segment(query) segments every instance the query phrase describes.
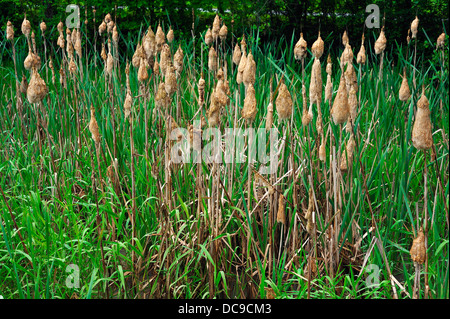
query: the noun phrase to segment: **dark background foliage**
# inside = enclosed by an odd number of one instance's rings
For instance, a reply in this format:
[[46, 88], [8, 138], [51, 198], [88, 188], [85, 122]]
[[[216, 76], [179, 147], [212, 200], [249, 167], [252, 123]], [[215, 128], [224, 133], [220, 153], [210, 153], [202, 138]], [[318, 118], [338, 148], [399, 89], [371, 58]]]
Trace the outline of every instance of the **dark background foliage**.
[[[358, 49], [365, 20], [369, 14], [365, 12], [366, 5], [373, 3], [379, 6], [381, 16], [385, 16], [386, 37], [390, 43], [406, 44], [406, 36], [411, 22], [417, 13], [420, 19], [420, 31], [424, 30], [431, 42], [419, 41], [419, 49], [432, 50], [431, 44], [444, 29], [448, 30], [449, 21], [448, 0], [398, 0], [390, 1], [372, 0], [368, 1], [352, 0], [345, 1], [335, 0], [197, 0], [184, 1], [176, 0], [169, 1], [139, 0], [130, 2], [111, 0], [81, 1], [69, 0], [16, 0], [12, 1], [0, 0], [1, 11], [0, 22], [3, 34], [8, 19], [14, 24], [17, 36], [21, 34], [20, 27], [25, 11], [33, 27], [38, 32], [38, 23], [44, 19], [51, 31], [49, 37], [56, 41], [56, 24], [69, 14], [64, 11], [68, 4], [78, 4], [81, 9], [81, 21], [85, 20], [85, 8], [89, 19], [88, 30], [93, 35], [92, 8], [96, 8], [96, 28], [100, 24], [101, 20], [108, 12], [117, 17], [118, 28], [126, 40], [128, 32], [135, 33], [142, 27], [146, 29], [148, 25], [156, 26], [159, 20], [166, 25], [171, 25], [179, 38], [190, 37], [193, 21], [195, 28], [195, 35], [204, 34], [207, 27], [211, 25], [215, 14], [218, 13], [233, 33], [237, 36], [259, 30], [259, 38], [263, 41], [277, 40], [284, 37], [290, 41], [293, 36], [297, 41], [301, 30], [309, 46], [317, 37], [317, 31], [320, 27], [322, 38], [326, 39], [326, 44], [340, 43], [342, 34], [346, 29], [353, 47]], [[379, 29], [365, 30], [367, 39], [373, 40], [379, 35]]]

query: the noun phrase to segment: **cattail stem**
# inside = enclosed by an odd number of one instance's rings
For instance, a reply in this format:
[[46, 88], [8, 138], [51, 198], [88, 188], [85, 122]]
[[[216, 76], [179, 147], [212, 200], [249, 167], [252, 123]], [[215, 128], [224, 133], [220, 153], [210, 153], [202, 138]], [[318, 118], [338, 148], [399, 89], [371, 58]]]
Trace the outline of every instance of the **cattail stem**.
[[427, 251], [428, 243], [428, 200], [427, 196], [428, 196], [427, 180], [428, 176], [427, 157], [427, 153], [425, 149], [424, 152], [424, 225], [425, 247], [425, 288], [424, 295], [425, 299], [428, 299], [429, 295], [429, 285], [428, 278], [429, 280], [428, 273], [428, 255]]

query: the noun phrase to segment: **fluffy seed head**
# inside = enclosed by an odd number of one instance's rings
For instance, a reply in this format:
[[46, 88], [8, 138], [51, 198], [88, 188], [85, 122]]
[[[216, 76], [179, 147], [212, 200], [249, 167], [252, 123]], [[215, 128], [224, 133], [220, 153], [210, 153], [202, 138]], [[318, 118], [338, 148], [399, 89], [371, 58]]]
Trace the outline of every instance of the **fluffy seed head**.
[[354, 150], [356, 144], [352, 134], [351, 134], [348, 142], [347, 143], [345, 151], [342, 152], [340, 160], [340, 170], [343, 172], [347, 172], [349, 167], [353, 166], [352, 165]]
[[212, 31], [212, 36], [215, 42], [216, 41], [217, 41], [218, 36], [219, 38], [220, 26], [220, 19], [218, 15], [216, 13], [216, 15], [213, 22]]
[[216, 71], [217, 69], [217, 55], [216, 51], [213, 46], [211, 46], [209, 51], [208, 58], [208, 69], [211, 71]]
[[182, 49], [181, 48], [181, 44], [180, 44], [174, 56], [174, 66], [176, 71], [178, 75], [181, 74], [181, 73], [183, 69], [183, 62], [184, 54]]
[[156, 47], [158, 52], [160, 52], [164, 43], [165, 43], [165, 35], [160, 24], [158, 24], [157, 30], [155, 35]]
[[168, 42], [171, 43], [173, 42], [174, 38], [174, 32], [172, 28], [170, 27], [169, 31], [168, 32], [166, 37]]
[[256, 61], [255, 63], [251, 50], [248, 55], [243, 73], [243, 81], [246, 87], [250, 86], [248, 85], [250, 84], [254, 85], [255, 84], [256, 74]]
[[142, 57], [140, 60], [138, 72], [138, 81], [141, 82], [142, 82], [148, 79], [148, 74], [145, 60]]
[[243, 72], [244, 72], [247, 61], [246, 51], [242, 51], [242, 55], [238, 66], [238, 71], [236, 79], [237, 83], [239, 84], [243, 82]]
[[207, 31], [206, 30], [205, 39], [205, 43], [209, 46], [213, 42], [213, 38], [211, 29], [209, 27]]
[[219, 31], [219, 36], [221, 40], [221, 41], [225, 41], [226, 37], [227, 37], [228, 29], [226, 25], [224, 24], [223, 24]]
[[335, 124], [343, 124], [348, 119], [349, 113], [349, 109], [347, 93], [346, 85], [344, 75], [341, 75], [339, 87], [332, 107], [331, 112], [332, 117]]
[[13, 25], [9, 20], [7, 23], [6, 35], [7, 33], [7, 40], [13, 40], [14, 38], [14, 32]]
[[377, 55], [385, 51], [387, 41], [386, 38], [384, 30], [384, 27], [383, 27], [377, 40], [376, 41], [374, 46], [375, 52]]
[[100, 36], [106, 31], [107, 27], [107, 25], [105, 21], [101, 21], [103, 22], [99, 25], [99, 29], [98, 29]]
[[27, 93], [28, 85], [27, 79], [26, 78], [24, 73], [22, 76], [22, 80], [20, 86], [20, 91], [22, 94], [26, 94]]
[[412, 260], [417, 263], [422, 264], [425, 262], [426, 258], [425, 236], [422, 229], [420, 229], [417, 236], [413, 241], [412, 246], [410, 250], [410, 255]]
[[280, 85], [277, 98], [275, 102], [278, 115], [281, 121], [282, 120], [291, 118], [293, 101], [292, 100], [291, 95], [286, 85], [282, 79], [282, 83]]
[[169, 97], [175, 93], [177, 88], [177, 84], [175, 70], [173, 66], [171, 65], [169, 65], [166, 70], [165, 77], [165, 89]]
[[314, 103], [319, 106], [322, 100], [322, 84], [323, 86], [322, 78], [321, 67], [319, 58], [315, 57], [313, 65], [312, 68], [310, 84], [309, 92], [310, 100], [310, 104]]
[[285, 227], [286, 225], [285, 206], [285, 198], [283, 194], [280, 194], [279, 197], [278, 204], [277, 221], [278, 223], [282, 223]]
[[35, 67], [34, 68], [33, 66], [31, 79], [27, 89], [27, 98], [30, 104], [36, 103], [42, 101], [42, 100], [48, 92], [48, 87], [47, 87], [45, 82], [40, 76]]
[[233, 62], [235, 65], [239, 65], [239, 64], [241, 57], [242, 54], [240, 48], [238, 44], [236, 43], [233, 53]]
[[331, 75], [329, 74], [327, 74], [327, 80], [325, 88], [325, 102], [327, 102], [331, 103], [332, 97], [333, 86], [331, 80]]
[[165, 85], [164, 82], [160, 82], [158, 86], [157, 95], [156, 93], [155, 100], [155, 105], [160, 108], [165, 107], [166, 107], [170, 104], [168, 102], [169, 98], [165, 89]]
[[25, 16], [21, 26], [21, 30], [23, 34], [27, 37], [31, 36], [30, 35], [31, 29], [31, 25], [30, 21], [26, 19], [26, 14]]
[[342, 42], [345, 47], [349, 42], [349, 40], [348, 36], [347, 31], [344, 31], [342, 38]]
[[413, 126], [412, 135], [412, 142], [414, 147], [420, 150], [426, 150], [431, 148], [433, 144], [432, 133], [432, 126], [430, 116], [429, 102], [426, 96], [423, 87], [422, 95], [417, 104], [417, 109], [415, 117], [415, 121]]
[[437, 42], [436, 47], [438, 49], [442, 49], [440, 50], [444, 49], [445, 41], [445, 33], [443, 33], [437, 38]]
[[407, 101], [410, 97], [411, 95], [406, 74], [406, 68], [404, 68], [403, 73], [401, 86], [399, 92], [399, 99], [402, 101]]
[[246, 90], [246, 96], [245, 96], [243, 109], [241, 111], [241, 116], [245, 119], [249, 120], [250, 122], [254, 120], [256, 116], [257, 110], [256, 105], [257, 107], [255, 92], [255, 90], [252, 83], [249, 83], [249, 84]]
[[95, 111], [94, 107], [91, 107], [90, 112], [91, 110], [91, 116], [89, 125], [89, 129], [91, 133], [92, 139], [94, 140], [96, 147], [98, 147], [101, 141], [98, 124], [95, 117]]
[[320, 59], [324, 51], [324, 42], [320, 36], [320, 31], [317, 39], [313, 44], [311, 48], [312, 53], [316, 58]]
[[366, 60], [366, 54], [364, 44], [364, 34], [362, 37], [362, 41], [360, 49], [357, 55], [357, 64], [365, 64]]
[[312, 120], [313, 116], [311, 109], [308, 110], [307, 107], [307, 101], [306, 88], [304, 84], [302, 86], [302, 92], [303, 106], [302, 121], [302, 125], [307, 127]]
[[417, 16], [416, 16], [414, 20], [412, 21], [410, 29], [412, 34], [412, 39], [416, 38], [418, 30], [419, 20]]
[[301, 33], [301, 37], [300, 38], [296, 44], [294, 48], [294, 56], [296, 60], [300, 60], [305, 58], [306, 57], [307, 49], [307, 43], [304, 39], [303, 37], [303, 33]]

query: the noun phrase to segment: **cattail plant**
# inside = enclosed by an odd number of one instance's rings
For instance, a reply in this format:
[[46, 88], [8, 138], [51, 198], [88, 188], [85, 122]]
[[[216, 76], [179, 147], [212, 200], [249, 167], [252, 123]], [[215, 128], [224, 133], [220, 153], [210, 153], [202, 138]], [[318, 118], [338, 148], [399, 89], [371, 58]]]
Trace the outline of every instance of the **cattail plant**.
[[278, 91], [278, 95], [275, 101], [276, 109], [280, 120], [290, 119], [292, 113], [292, 109], [293, 103], [291, 95], [285, 83], [284, 84], [284, 79], [282, 79]]
[[411, 95], [406, 74], [406, 66], [403, 70], [402, 82], [399, 91], [399, 100], [405, 102], [409, 99]]
[[205, 34], [205, 42], [209, 47], [212, 44], [213, 40], [213, 38], [211, 28], [208, 28]]
[[242, 79], [244, 83], [246, 89], [248, 88], [250, 84], [255, 85], [256, 73], [256, 63], [253, 57], [251, 50], [250, 50], [247, 57], [245, 64], [245, 67], [242, 74]]
[[330, 105], [332, 101], [332, 99], [333, 85], [331, 80], [332, 70], [332, 63], [330, 55], [328, 55], [327, 62], [326, 71], [327, 75], [327, 79], [325, 89], [325, 102], [329, 101], [328, 102]]
[[335, 124], [343, 124], [348, 119], [349, 113], [349, 109], [347, 92], [345, 80], [344, 75], [341, 75], [339, 86], [337, 93], [332, 106], [331, 113], [332, 118]]
[[420, 273], [422, 265], [426, 262], [427, 258], [426, 246], [425, 239], [425, 235], [423, 229], [421, 228], [418, 233], [416, 238], [414, 238], [410, 251], [410, 256], [414, 263], [415, 271], [414, 283], [413, 290], [413, 299], [417, 299], [419, 294], [420, 286]]
[[324, 51], [324, 42], [320, 36], [320, 31], [319, 31], [317, 40], [314, 42], [311, 48], [311, 51], [312, 53], [315, 58], [320, 59]]
[[378, 55], [384, 52], [386, 45], [387, 42], [384, 29], [384, 25], [381, 30], [380, 34], [376, 41], [374, 46], [375, 52]]

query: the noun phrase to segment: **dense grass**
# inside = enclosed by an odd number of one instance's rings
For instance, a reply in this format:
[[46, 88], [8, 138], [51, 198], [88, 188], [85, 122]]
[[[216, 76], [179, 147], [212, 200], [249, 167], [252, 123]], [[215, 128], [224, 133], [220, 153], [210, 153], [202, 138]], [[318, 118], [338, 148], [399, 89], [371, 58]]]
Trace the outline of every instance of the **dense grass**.
[[[256, 97], [258, 105], [254, 127], [264, 127], [269, 99], [269, 81], [273, 78], [274, 90], [283, 75], [294, 100], [293, 124], [287, 129], [274, 112], [274, 123], [281, 136], [287, 131], [287, 141], [278, 165], [276, 189], [286, 197], [286, 228], [275, 222], [269, 203], [259, 205], [254, 190], [264, 194], [268, 189], [258, 185], [247, 163], [233, 165], [219, 164], [217, 178], [213, 164], [202, 163], [199, 168], [192, 162], [173, 166], [168, 180], [164, 164], [165, 119], [155, 109], [155, 90], [160, 79], [149, 70], [148, 91], [141, 93], [135, 67], [130, 69], [130, 83], [133, 99], [134, 171], [131, 167], [130, 123], [124, 118], [123, 107], [126, 91], [124, 69], [143, 33], [119, 37], [127, 46], [109, 84], [105, 79], [100, 51], [93, 51], [93, 35], [83, 36], [83, 71], [72, 78], [66, 69], [67, 89], [60, 87], [59, 80], [62, 53], [55, 44], [48, 43], [57, 75], [54, 84], [45, 62], [43, 47], [37, 46], [43, 63], [39, 72], [50, 88], [40, 108], [24, 99], [23, 123], [17, 110], [14, 69], [10, 61], [2, 61], [1, 73], [0, 144], [0, 185], [3, 191], [0, 203], [0, 296], [11, 298], [264, 298], [273, 292], [277, 298], [393, 298], [389, 271], [396, 280], [395, 287], [400, 298], [412, 298], [415, 270], [409, 252], [415, 234], [424, 221], [424, 203], [428, 204], [428, 273], [431, 298], [448, 298], [448, 251], [449, 142], [448, 55], [442, 66], [438, 50], [433, 57], [417, 56], [415, 75], [417, 86], [413, 88], [414, 45], [388, 43], [383, 62], [383, 72], [379, 74], [380, 57], [373, 53], [374, 37], [365, 41], [368, 58], [366, 65], [354, 64], [358, 77], [360, 102], [355, 127], [357, 143], [351, 169], [337, 176], [339, 199], [325, 185], [324, 176], [331, 182], [334, 158], [344, 146], [350, 134], [330, 120], [330, 103], [321, 102], [328, 160], [322, 165], [316, 153], [321, 141], [316, 129], [317, 109], [313, 106], [314, 118], [307, 128], [302, 126], [301, 65], [294, 59], [293, 50], [297, 37], [283, 38], [277, 43], [259, 43], [258, 32], [245, 36], [256, 61]], [[178, 126], [187, 128], [197, 116], [197, 83], [202, 71], [206, 81], [206, 104], [202, 111], [205, 117], [215, 79], [207, 67], [207, 47], [202, 38], [195, 38], [195, 59], [192, 39], [178, 39], [175, 32], [172, 55], [180, 43], [184, 53], [184, 66], [171, 107], [174, 118], [177, 107], [181, 108]], [[221, 128], [233, 127], [237, 103], [237, 125], [243, 129], [246, 124], [240, 116], [245, 88], [236, 84], [236, 67], [232, 63], [231, 31], [224, 50], [219, 50], [220, 61], [227, 60], [230, 102], [222, 114]], [[425, 153], [413, 148], [411, 133], [417, 101], [423, 84], [430, 104], [434, 149]], [[317, 225], [317, 242], [306, 232], [304, 218], [311, 186], [314, 190]], [[22, 67], [28, 50], [25, 39], [16, 25], [15, 45], [19, 82], [23, 73], [30, 80], [30, 73]], [[97, 154], [88, 128], [91, 104], [94, 109], [102, 140]], [[402, 71], [406, 66], [413, 99], [405, 103], [398, 100]], [[106, 170], [113, 162], [114, 147], [113, 128], [115, 126], [119, 188], [115, 188]], [[378, 286], [368, 286], [366, 279], [370, 272], [361, 268], [370, 263], [380, 268], [380, 281]], [[79, 289], [68, 285], [66, 267], [72, 263], [79, 267]], [[211, 223], [211, 193], [215, 193], [221, 221], [217, 233]], [[338, 250], [339, 260], [331, 270], [324, 258], [330, 245]], [[332, 54], [334, 98], [341, 73], [337, 57]], [[305, 273], [309, 255], [319, 268], [318, 275], [309, 279]], [[324, 37], [326, 49], [321, 61], [325, 86], [325, 59], [331, 46], [342, 53], [343, 45], [327, 43]], [[312, 60], [310, 52], [305, 62], [305, 87], [309, 88]], [[48, 122], [38, 139], [37, 112]], [[12, 54], [11, 43], [1, 34], [0, 47]], [[424, 201], [424, 165], [428, 168], [427, 197]], [[360, 40], [350, 38], [354, 54], [359, 50]], [[418, 41], [430, 41], [424, 30], [420, 30]], [[135, 233], [133, 237], [133, 199], [136, 206]], [[135, 179], [136, 197], [132, 198], [132, 175]], [[294, 161], [295, 175], [290, 174], [290, 158]], [[198, 181], [204, 183], [200, 202]], [[420, 297], [424, 297], [423, 267]], [[78, 136], [76, 111], [81, 124]], [[169, 199], [165, 193], [170, 182], [171, 188]], [[146, 128], [148, 132], [148, 152], [145, 144]], [[359, 251], [354, 245], [362, 237]], [[307, 39], [309, 49], [315, 39]], [[248, 193], [253, 198], [248, 208]], [[338, 239], [330, 244], [330, 235]], [[334, 228], [334, 215], [339, 228]], [[149, 114], [145, 124], [145, 109]]]

